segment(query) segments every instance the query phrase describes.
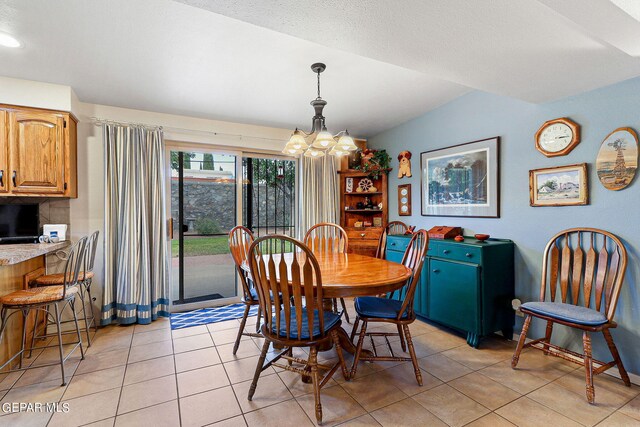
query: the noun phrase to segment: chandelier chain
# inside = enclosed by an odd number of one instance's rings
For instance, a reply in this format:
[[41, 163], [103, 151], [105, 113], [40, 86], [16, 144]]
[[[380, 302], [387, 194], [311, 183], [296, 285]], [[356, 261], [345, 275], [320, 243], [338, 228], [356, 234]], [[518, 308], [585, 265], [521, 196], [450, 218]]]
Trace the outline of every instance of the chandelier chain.
[[320, 100], [321, 97], [320, 92], [320, 70], [318, 70], [317, 73], [317, 96]]

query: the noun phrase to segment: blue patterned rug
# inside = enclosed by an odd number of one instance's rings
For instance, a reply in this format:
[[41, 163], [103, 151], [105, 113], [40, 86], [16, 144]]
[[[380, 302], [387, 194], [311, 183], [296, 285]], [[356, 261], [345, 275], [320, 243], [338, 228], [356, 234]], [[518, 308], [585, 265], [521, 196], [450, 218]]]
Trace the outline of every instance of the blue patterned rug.
[[[187, 312], [177, 313], [172, 313], [170, 317], [171, 328], [172, 330], [185, 328], [193, 326], [201, 325], [235, 319], [242, 318], [246, 304], [240, 303], [236, 304], [214, 308], [205, 308]], [[249, 316], [256, 316], [258, 307], [257, 305], [250, 308]]]

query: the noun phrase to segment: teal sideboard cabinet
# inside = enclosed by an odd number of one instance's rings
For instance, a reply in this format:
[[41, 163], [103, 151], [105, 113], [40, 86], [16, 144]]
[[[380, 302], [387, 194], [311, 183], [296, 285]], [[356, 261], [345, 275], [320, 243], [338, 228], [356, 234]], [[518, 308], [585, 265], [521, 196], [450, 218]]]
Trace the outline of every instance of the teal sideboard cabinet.
[[[513, 334], [514, 314], [510, 301], [514, 298], [514, 245], [512, 241], [501, 239], [491, 239], [485, 242], [480, 242], [471, 237], [465, 237], [464, 241], [430, 239], [428, 250], [414, 302], [414, 308], [418, 316], [467, 333], [467, 343], [477, 349], [481, 337], [500, 331], [510, 340]], [[405, 250], [410, 240], [410, 236], [391, 235], [387, 237], [386, 256], [389, 261], [401, 262]]]

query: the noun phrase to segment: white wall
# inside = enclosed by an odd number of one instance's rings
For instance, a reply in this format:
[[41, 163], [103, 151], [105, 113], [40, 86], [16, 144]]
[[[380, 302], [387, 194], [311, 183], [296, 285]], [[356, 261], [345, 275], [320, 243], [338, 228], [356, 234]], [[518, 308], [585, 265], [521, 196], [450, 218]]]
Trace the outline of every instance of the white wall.
[[77, 99], [73, 93], [72, 89], [68, 86], [17, 79], [0, 76], [0, 103], [7, 104], [43, 108], [66, 111], [72, 111], [72, 99]]
[[[104, 146], [102, 141], [101, 128], [93, 123], [92, 117], [109, 120], [164, 126], [165, 140], [185, 142], [196, 144], [211, 144], [228, 147], [233, 150], [257, 150], [280, 151], [290, 135], [291, 130], [189, 117], [85, 103], [80, 102], [71, 87], [45, 83], [0, 77], [0, 103], [71, 111], [78, 119], [78, 198], [70, 200], [71, 228], [71, 237], [74, 241], [99, 229], [103, 238], [104, 234]], [[101, 306], [101, 300], [104, 275], [103, 254], [102, 246], [99, 246], [96, 256], [94, 287], [93, 288], [97, 308]]]

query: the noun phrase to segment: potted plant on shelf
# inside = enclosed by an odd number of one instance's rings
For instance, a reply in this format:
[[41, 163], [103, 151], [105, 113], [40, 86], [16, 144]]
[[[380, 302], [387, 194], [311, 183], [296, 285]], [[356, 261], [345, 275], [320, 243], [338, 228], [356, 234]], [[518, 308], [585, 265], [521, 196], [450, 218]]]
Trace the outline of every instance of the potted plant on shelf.
[[365, 149], [362, 153], [361, 162], [360, 166], [357, 166], [356, 169], [368, 173], [368, 177], [372, 179], [378, 179], [382, 172], [388, 174], [390, 169], [389, 168], [391, 159], [386, 150], [381, 150]]

